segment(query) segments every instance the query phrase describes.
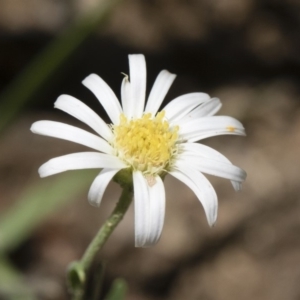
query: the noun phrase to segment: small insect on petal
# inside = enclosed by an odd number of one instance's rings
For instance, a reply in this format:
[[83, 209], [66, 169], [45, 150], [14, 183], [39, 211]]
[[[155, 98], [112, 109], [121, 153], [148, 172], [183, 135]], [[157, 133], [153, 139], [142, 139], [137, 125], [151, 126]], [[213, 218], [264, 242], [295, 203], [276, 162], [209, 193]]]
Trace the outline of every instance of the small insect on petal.
[[231, 132], [233, 132], [237, 129], [233, 126], [227, 126], [226, 129]]

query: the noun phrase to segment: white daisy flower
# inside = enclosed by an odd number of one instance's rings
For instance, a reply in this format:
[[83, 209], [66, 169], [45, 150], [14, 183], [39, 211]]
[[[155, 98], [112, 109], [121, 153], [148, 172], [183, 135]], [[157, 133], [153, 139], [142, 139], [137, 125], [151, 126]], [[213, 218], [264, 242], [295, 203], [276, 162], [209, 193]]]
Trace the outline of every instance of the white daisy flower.
[[216, 98], [210, 98], [208, 94], [202, 93], [192, 93], [183, 95], [170, 102], [158, 113], [159, 108], [176, 76], [165, 70], [161, 71], [156, 79], [147, 101], [145, 104], [146, 80], [146, 65], [144, 55], [129, 55], [130, 75], [124, 77], [121, 87], [121, 103], [108, 85], [97, 74], [92, 74], [83, 80], [83, 84], [95, 95], [107, 113], [112, 123], [108, 125], [93, 111], [82, 102], [69, 95], [61, 95], [55, 103], [55, 107], [71, 115], [91, 127], [97, 133], [94, 134], [73, 126], [58, 122], [50, 121], [39, 121], [34, 123], [31, 128], [33, 133], [64, 139], [92, 148], [96, 152], [83, 152], [70, 154], [54, 158], [42, 165], [39, 169], [40, 176], [44, 177], [70, 170], [96, 168], [102, 169], [91, 185], [88, 195], [89, 202], [96, 207], [100, 205], [105, 189], [114, 176], [122, 170], [131, 177], [133, 182], [135, 217], [135, 246], [142, 247], [153, 245], [159, 240], [163, 227], [165, 212], [165, 191], [162, 179], [166, 174], [170, 174], [187, 185], [196, 195], [203, 206], [209, 225], [213, 225], [217, 217], [217, 196], [213, 187], [202, 173], [214, 175], [231, 180], [234, 189], [238, 191], [246, 177], [245, 171], [231, 164], [229, 160], [214, 149], [196, 142], [209, 137], [226, 134], [245, 135], [244, 128], [240, 122], [233, 118], [226, 116], [212, 116], [221, 108], [221, 101]]

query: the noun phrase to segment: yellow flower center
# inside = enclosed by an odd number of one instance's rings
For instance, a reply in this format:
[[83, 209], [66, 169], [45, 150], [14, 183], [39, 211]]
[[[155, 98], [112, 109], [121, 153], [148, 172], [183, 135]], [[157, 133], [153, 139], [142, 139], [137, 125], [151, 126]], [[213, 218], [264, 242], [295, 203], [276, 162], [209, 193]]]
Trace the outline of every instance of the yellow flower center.
[[169, 164], [171, 159], [177, 152], [178, 131], [179, 127], [178, 126], [170, 128], [169, 123], [164, 119], [165, 111], [159, 112], [153, 119], [151, 113], [144, 114], [141, 119], [128, 120], [124, 114], [120, 115], [120, 124], [113, 127], [115, 138], [113, 144], [118, 156], [135, 170], [140, 170], [146, 175], [155, 175], [161, 173]]

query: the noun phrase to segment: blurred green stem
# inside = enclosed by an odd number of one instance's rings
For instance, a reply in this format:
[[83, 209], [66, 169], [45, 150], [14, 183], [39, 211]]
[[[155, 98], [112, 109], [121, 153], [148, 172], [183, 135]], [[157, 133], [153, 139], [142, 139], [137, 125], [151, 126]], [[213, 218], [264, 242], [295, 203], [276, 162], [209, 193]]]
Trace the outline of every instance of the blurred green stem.
[[0, 132], [6, 126], [21, 109], [30, 98], [61, 65], [66, 58], [98, 27], [106, 18], [112, 10], [121, 0], [101, 0], [96, 8], [94, 8], [80, 20], [68, 28], [62, 35], [57, 38], [39, 55], [31, 62], [28, 66], [10, 85], [0, 96], [0, 110], [1, 114], [0, 123]]
[[70, 288], [74, 298], [74, 300], [79, 300], [83, 299], [86, 280], [87, 274], [96, 255], [100, 251], [111, 234], [116, 227], [123, 218], [132, 200], [133, 194], [131, 186], [124, 186], [121, 196], [113, 212], [112, 213], [100, 229], [86, 250], [81, 260], [71, 263], [68, 270], [68, 279]]
[[36, 298], [33, 293], [33, 292], [28, 285], [27, 286], [25, 280], [23, 277], [10, 263], [4, 256], [0, 255], [0, 298], [14, 300], [36, 300]]
[[108, 294], [105, 299], [106, 300], [120, 300], [125, 298], [125, 296], [127, 289], [127, 285], [126, 281], [120, 278], [119, 278], [114, 281], [110, 290]]

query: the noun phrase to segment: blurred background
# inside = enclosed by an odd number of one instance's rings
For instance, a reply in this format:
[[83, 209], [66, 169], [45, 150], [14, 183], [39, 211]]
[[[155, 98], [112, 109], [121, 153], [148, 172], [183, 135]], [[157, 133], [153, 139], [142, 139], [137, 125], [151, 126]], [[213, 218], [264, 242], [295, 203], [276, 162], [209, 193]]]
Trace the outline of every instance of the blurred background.
[[103, 296], [115, 278], [122, 277], [130, 285], [125, 300], [215, 300], [250, 299], [263, 300], [300, 299], [300, 186], [299, 182], [300, 112], [300, 2], [296, 0], [147, 0], [110, 1], [111, 7], [103, 0], [0, 0], [0, 119], [2, 119], [0, 137], [0, 299], [69, 299], [65, 281], [65, 270], [70, 262], [80, 258], [89, 243], [114, 206], [121, 190], [114, 182], [110, 184], [99, 210], [87, 203], [87, 193], [93, 177], [97, 172], [73, 171], [40, 180], [36, 169], [43, 163], [53, 157], [86, 149], [70, 142], [34, 135], [28, 130], [34, 121], [46, 119], [57, 120], [85, 128], [80, 122], [53, 108], [53, 103], [60, 94], [69, 94], [82, 100], [108, 121], [97, 100], [80, 82], [91, 73], [99, 74], [119, 96], [122, 77], [121, 72], [128, 73], [128, 53], [143, 53], [146, 57], [148, 73], [148, 93], [159, 70], [166, 69], [178, 75], [164, 103], [181, 94], [202, 91], [222, 100], [223, 106], [219, 114], [232, 116], [240, 120], [246, 128], [247, 137], [223, 136], [208, 139], [203, 142], [226, 155], [233, 163], [247, 171], [248, 177], [241, 192], [235, 193], [229, 181], [209, 176], [219, 197], [219, 217], [215, 227], [209, 229], [202, 207], [192, 192], [187, 187], [170, 177], [166, 178], [167, 205], [165, 225], [160, 242], [152, 248], [134, 249], [133, 230], [133, 206], [97, 258], [106, 262], [106, 272], [103, 281]]

